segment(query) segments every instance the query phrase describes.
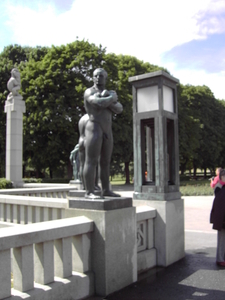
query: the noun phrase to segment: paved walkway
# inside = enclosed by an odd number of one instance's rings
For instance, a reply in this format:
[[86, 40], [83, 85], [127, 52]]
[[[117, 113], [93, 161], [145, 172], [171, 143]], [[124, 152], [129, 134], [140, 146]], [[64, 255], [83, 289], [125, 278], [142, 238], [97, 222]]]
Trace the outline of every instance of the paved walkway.
[[[166, 268], [159, 268], [151, 270], [140, 278], [138, 282], [122, 290], [104, 298], [98, 297], [91, 298], [91, 300], [98, 300], [102, 299], [109, 300], [198, 300], [225, 300], [225, 269], [218, 267], [215, 263], [217, 234], [209, 223], [209, 216], [213, 200], [213, 196], [199, 196], [197, 197], [182, 197], [185, 202], [185, 249], [186, 255], [183, 259]], [[131, 195], [131, 192], [127, 191], [126, 192], [118, 191], [125, 196]]]

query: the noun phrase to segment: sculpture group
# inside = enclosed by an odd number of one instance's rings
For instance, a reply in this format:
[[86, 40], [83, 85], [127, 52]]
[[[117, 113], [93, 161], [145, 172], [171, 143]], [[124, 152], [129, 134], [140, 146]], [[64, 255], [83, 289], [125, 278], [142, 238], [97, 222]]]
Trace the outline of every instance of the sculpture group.
[[[115, 91], [109, 91], [105, 89], [107, 77], [107, 72], [101, 68], [97, 68], [93, 74], [93, 79], [94, 85], [86, 90], [84, 94], [84, 103], [87, 114], [82, 117], [79, 122], [79, 134], [80, 132], [79, 144], [80, 176], [86, 191], [85, 198], [96, 199], [105, 197], [103, 196], [114, 197], [119, 197], [119, 195], [111, 191], [109, 185], [110, 163], [113, 147], [112, 120], [112, 114], [118, 114], [122, 112], [123, 108], [122, 104], [118, 102], [118, 97]], [[100, 166], [100, 176], [102, 187], [101, 196], [95, 192], [98, 187], [97, 183], [98, 175], [98, 163]]]
[[[115, 91], [105, 89], [107, 77], [107, 73], [103, 68], [98, 68], [93, 73], [93, 79], [94, 85], [86, 90], [84, 94], [84, 102], [86, 113], [80, 120], [78, 125], [79, 127], [80, 138], [78, 143], [70, 154], [70, 160], [73, 167], [73, 171], [74, 179], [77, 180], [81, 179], [86, 190], [85, 197], [93, 199], [104, 198], [104, 196], [113, 197], [119, 197], [119, 195], [111, 191], [109, 182], [110, 170], [110, 163], [113, 147], [112, 120], [112, 114], [118, 114], [122, 112], [123, 108], [122, 104], [118, 102], [118, 97]], [[18, 92], [21, 87], [20, 74], [17, 68], [11, 70], [11, 77], [8, 82], [7, 86], [10, 92], [8, 96], [7, 100], [11, 101], [11, 99], [22, 99], [22, 96]], [[95, 191], [100, 189], [98, 185], [98, 165], [100, 166], [99, 170], [102, 189], [101, 195]]]

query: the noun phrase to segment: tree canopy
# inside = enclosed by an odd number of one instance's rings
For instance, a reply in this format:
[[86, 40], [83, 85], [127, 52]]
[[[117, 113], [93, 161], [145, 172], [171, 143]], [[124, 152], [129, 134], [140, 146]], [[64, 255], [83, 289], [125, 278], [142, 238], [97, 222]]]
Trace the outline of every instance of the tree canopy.
[[[21, 74], [21, 93], [26, 104], [26, 112], [24, 116], [24, 168], [30, 167], [36, 170], [37, 176], [47, 168], [50, 172], [50, 176], [65, 176], [66, 169], [68, 178], [72, 176], [69, 158], [71, 152], [78, 141], [79, 136], [78, 129], [78, 121], [85, 112], [83, 100], [84, 91], [93, 84], [92, 79], [93, 70], [102, 66], [108, 73], [107, 89], [116, 90], [118, 97], [124, 108], [122, 114], [113, 116], [114, 147], [111, 168], [111, 174], [125, 172], [127, 184], [130, 178], [129, 166], [133, 159], [133, 132], [132, 87], [128, 80], [129, 77], [155, 71], [160, 69], [169, 72], [161, 67], [144, 62], [132, 56], [106, 53], [106, 49], [83, 40], [60, 46], [44, 47], [22, 47], [18, 45], [6, 46], [0, 56], [0, 78], [1, 82], [0, 93], [0, 100], [2, 105], [0, 123], [0, 156], [1, 162], [5, 161], [6, 116], [4, 112], [4, 105], [8, 94], [7, 85], [12, 67], [17, 67]], [[225, 113], [224, 101], [216, 99], [210, 89], [206, 86], [195, 86], [179, 84], [178, 89], [179, 148], [180, 156], [180, 166], [181, 172], [194, 168], [209, 169], [213, 170], [218, 166], [224, 166], [225, 162], [222, 154], [225, 148], [225, 143], [222, 138]], [[3, 178], [5, 170], [4, 163], [0, 164], [0, 174]]]

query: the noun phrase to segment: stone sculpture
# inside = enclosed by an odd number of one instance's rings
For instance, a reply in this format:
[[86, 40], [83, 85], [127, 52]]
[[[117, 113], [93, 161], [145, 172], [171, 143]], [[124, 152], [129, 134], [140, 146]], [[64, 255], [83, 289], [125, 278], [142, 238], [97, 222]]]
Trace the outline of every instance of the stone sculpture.
[[13, 68], [11, 72], [11, 77], [8, 82], [7, 85], [7, 87], [10, 92], [7, 98], [7, 100], [12, 100], [13, 98], [15, 99], [22, 100], [22, 96], [17, 92], [20, 90], [21, 86], [21, 82], [19, 70], [17, 68]]
[[70, 160], [71, 164], [73, 167], [73, 172], [74, 180], [79, 180], [79, 171], [80, 167], [79, 154], [79, 144], [77, 144], [71, 152], [70, 155]]
[[105, 87], [107, 76], [107, 72], [101, 68], [97, 68], [93, 74], [93, 79], [94, 85], [86, 90], [84, 94], [84, 103], [87, 114], [85, 117], [82, 117], [79, 123], [80, 138], [79, 143], [80, 152], [83, 157], [84, 165], [82, 169], [82, 178], [83, 176], [86, 191], [85, 198], [97, 199], [101, 197], [95, 194], [96, 166], [100, 163], [100, 176], [102, 187], [102, 197], [107, 196], [112, 197], [118, 197], [121, 196], [111, 191], [109, 187], [110, 163], [113, 146], [112, 123], [112, 114], [118, 114], [122, 112], [123, 108], [122, 104], [117, 101], [118, 97], [115, 91], [109, 91], [105, 89]]

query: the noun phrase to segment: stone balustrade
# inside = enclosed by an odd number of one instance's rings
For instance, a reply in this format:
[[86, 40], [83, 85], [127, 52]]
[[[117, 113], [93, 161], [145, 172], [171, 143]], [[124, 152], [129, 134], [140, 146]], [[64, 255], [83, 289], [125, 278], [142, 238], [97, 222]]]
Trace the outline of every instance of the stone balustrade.
[[[33, 299], [58, 299], [63, 300], [84, 298], [94, 294], [94, 279], [91, 270], [91, 247], [90, 236], [94, 226], [94, 222], [84, 216], [79, 217], [69, 218], [64, 219], [7, 228], [1, 228], [0, 233], [0, 299], [22, 299], [26, 298]], [[13, 269], [13, 287], [11, 290], [11, 273]], [[11, 256], [12, 254], [13, 267], [11, 267]]]
[[5, 195], [0, 195], [0, 221], [5, 222], [10, 222], [18, 224], [28, 224], [46, 221], [64, 218], [64, 214], [65, 210], [68, 206], [68, 202], [67, 199], [48, 198], [29, 196]]
[[68, 195], [71, 190], [77, 190], [77, 188], [72, 186], [66, 185], [64, 186], [61, 185], [57, 186], [44, 187], [30, 188], [21, 188], [15, 189], [17, 188], [12, 189], [8, 189], [0, 190], [0, 196], [1, 194], [8, 195], [19, 195], [37, 197], [56, 198], [63, 199], [67, 198]]
[[144, 271], [157, 265], [156, 254], [156, 252], [154, 240], [154, 219], [156, 216], [156, 211], [154, 208], [147, 206], [138, 206], [137, 208], [136, 206], [137, 222], [137, 253], [138, 251], [137, 259], [137, 263], [138, 273], [144, 272]]
[[[76, 255], [76, 266], [73, 271], [81, 272], [82, 275], [72, 272], [72, 276], [70, 275], [71, 261], [75, 261], [66, 258], [68, 245], [72, 244], [72, 249], [78, 249], [76, 253], [81, 253], [85, 251], [93, 251], [90, 247], [90, 233], [75, 233], [75, 237], [67, 236], [61, 238], [56, 236], [49, 241], [48, 234], [50, 224], [56, 224], [59, 231], [64, 230], [64, 221], [73, 220], [75, 225], [77, 224], [76, 218], [71, 218], [75, 216], [75, 211], [71, 210], [68, 205], [68, 199], [64, 198], [49, 198], [30, 196], [0, 194], [0, 225], [1, 229], [0, 234], [0, 283], [3, 277], [1, 270], [8, 269], [8, 252], [12, 253], [11, 257], [14, 262], [13, 267], [14, 287], [13, 291], [14, 295], [22, 293], [29, 288], [29, 295], [36, 295], [28, 298], [38, 300], [51, 299], [49, 295], [50, 291], [47, 282], [51, 279], [43, 279], [44, 278], [54, 278], [54, 284], [61, 284], [63, 292], [65, 284], [72, 284], [76, 286], [79, 281], [79, 288], [77, 288], [75, 293], [85, 294], [82, 287], [89, 292], [86, 283], [92, 281], [92, 277], [83, 273], [90, 270], [90, 267], [84, 267], [85, 264], [90, 266], [88, 261], [82, 259], [82, 255]], [[156, 209], [146, 205], [136, 206], [137, 242], [137, 271], [139, 274], [157, 266], [155, 242], [155, 227]], [[41, 275], [42, 279], [36, 279], [41, 272], [36, 270], [42, 269], [42, 273], [45, 274], [43, 270], [44, 259], [43, 252], [50, 253], [51, 263], [45, 268], [50, 271], [45, 275]], [[32, 265], [32, 272], [23, 278], [34, 278], [25, 284], [26, 281], [16, 274], [20, 274], [25, 265]], [[9, 297], [9, 288], [8, 284], [4, 283], [5, 288], [2, 293], [0, 287], [0, 300]], [[8, 233], [11, 246], [5, 249], [5, 242], [1, 237], [7, 238]], [[36, 232], [39, 236], [41, 231], [42, 241], [36, 240]], [[45, 299], [41, 292], [49, 290], [46, 297]], [[64, 258], [66, 268], [62, 266], [62, 257], [66, 257]], [[83, 242], [86, 246], [88, 241], [88, 248], [82, 248]], [[27, 242], [29, 239], [32, 241], [28, 246]], [[9, 228], [4, 228], [4, 224], [11, 227]], [[39, 296], [37, 296], [37, 291], [41, 291]], [[52, 299], [65, 299], [62, 297]], [[52, 265], [54, 265], [54, 271], [52, 271]], [[61, 288], [57, 291], [61, 294]], [[92, 287], [91, 285], [90, 294], [92, 293]], [[52, 264], [52, 257], [54, 257], [54, 261]], [[90, 215], [88, 220], [93, 218]], [[35, 282], [33, 287], [32, 285], [33, 280]], [[41, 284], [41, 289], [37, 286]], [[78, 232], [78, 224], [76, 229]], [[55, 249], [53, 252], [52, 247]], [[70, 299], [67, 293], [68, 298], [64, 298]]]

